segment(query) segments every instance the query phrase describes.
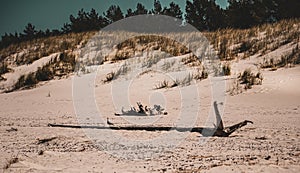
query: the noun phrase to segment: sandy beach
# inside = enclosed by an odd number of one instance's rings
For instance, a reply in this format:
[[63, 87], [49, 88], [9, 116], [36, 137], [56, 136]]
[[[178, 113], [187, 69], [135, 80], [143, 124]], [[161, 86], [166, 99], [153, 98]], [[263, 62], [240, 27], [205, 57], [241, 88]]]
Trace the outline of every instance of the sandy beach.
[[[121, 158], [98, 147], [85, 133], [82, 129], [75, 129], [47, 127], [47, 123], [66, 124], [78, 124], [73, 105], [72, 90], [72, 77], [65, 79], [49, 81], [37, 88], [9, 93], [0, 94], [1, 112], [0, 131], [1, 135], [0, 158], [1, 168], [14, 158], [18, 158], [17, 162], [10, 165], [8, 169], [3, 169], [4, 172], [151, 172], [191, 172], [195, 171], [216, 172], [298, 172], [300, 168], [299, 164], [300, 160], [299, 138], [300, 110], [299, 100], [300, 94], [298, 87], [300, 83], [300, 66], [292, 68], [286, 68], [275, 71], [264, 70], [264, 83], [239, 95], [231, 96], [227, 93], [224, 105], [223, 121], [225, 125], [230, 125], [246, 119], [255, 122], [233, 133], [229, 138], [209, 137], [205, 143], [200, 143], [202, 136], [197, 133], [187, 133], [186, 138], [173, 148], [152, 148], [156, 153], [153, 157], [131, 160]], [[111, 84], [104, 84], [95, 88], [97, 103], [104, 117], [108, 117], [116, 124], [125, 124], [130, 121], [137, 122], [140, 117], [125, 118], [113, 116], [115, 109], [111, 104], [111, 98], [110, 94]], [[173, 88], [166, 90], [147, 90], [151, 92], [161, 92], [163, 97], [167, 98], [166, 109], [169, 113], [167, 116], [145, 117], [150, 122], [157, 125], [170, 125], [177, 116], [176, 103], [178, 88]], [[201, 126], [205, 121], [211, 106], [210, 87], [209, 79], [197, 84], [201, 104], [195, 103], [189, 106], [200, 107], [201, 113], [195, 125]], [[161, 136], [167, 132], [127, 131], [116, 132], [126, 138], [144, 140]], [[141, 97], [140, 92], [144, 92], [142, 88], [147, 88], [147, 83], [143, 82], [143, 78], [138, 78], [131, 86], [139, 85], [141, 89], [136, 89], [132, 97], [133, 102], [138, 99], [143, 102], [149, 104], [147, 97]], [[139, 149], [131, 148], [132, 152], [141, 152], [150, 148]], [[226, 83], [229, 89], [230, 79], [226, 78]], [[41, 139], [51, 139], [42, 143]]]

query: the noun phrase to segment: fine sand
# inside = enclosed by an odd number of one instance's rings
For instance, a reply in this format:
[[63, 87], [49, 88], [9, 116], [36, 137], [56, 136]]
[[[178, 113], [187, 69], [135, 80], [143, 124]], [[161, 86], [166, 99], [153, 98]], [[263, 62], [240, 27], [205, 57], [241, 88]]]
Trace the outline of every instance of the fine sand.
[[[275, 71], [262, 70], [264, 79], [262, 84], [235, 96], [230, 96], [227, 92], [224, 102], [219, 104], [220, 108], [225, 108], [222, 114], [224, 126], [229, 126], [244, 120], [250, 120], [255, 123], [246, 126], [235, 132], [229, 137], [202, 137], [199, 133], [181, 132], [174, 132], [174, 138], [165, 139], [151, 146], [103, 149], [96, 144], [105, 144], [104, 138], [114, 141], [119, 137], [130, 140], [151, 141], [162, 136], [166, 136], [169, 132], [125, 131], [116, 131], [93, 129], [77, 129], [48, 127], [47, 123], [77, 125], [83, 122], [78, 119], [83, 118], [88, 123], [95, 124], [88, 115], [84, 117], [77, 117], [75, 113], [74, 102], [85, 104], [90, 98], [77, 98], [72, 97], [73, 77], [47, 82], [33, 89], [0, 94], [0, 167], [2, 172], [148, 172], [152, 171], [156, 172], [191, 172], [195, 171], [212, 172], [300, 172], [300, 166], [300, 116], [300, 66], [290, 68], [282, 68]], [[153, 86], [162, 79], [163, 74], [154, 73], [150, 72], [134, 79], [127, 88], [119, 93], [114, 89], [116, 82], [104, 84], [97, 78], [95, 82], [95, 102], [101, 115], [101, 121], [97, 125], [106, 125], [107, 116], [116, 126], [123, 125], [137, 125], [174, 126], [179, 118], [182, 110], [191, 110], [190, 114], [197, 115], [195, 126], [208, 126], [213, 127], [213, 123], [207, 118], [212, 107], [211, 83], [209, 79], [203, 80], [195, 85], [179, 88], [153, 90]], [[120, 108], [129, 109], [129, 106], [136, 106], [136, 101], [140, 101], [146, 105], [161, 104], [169, 114], [150, 117], [115, 117], [113, 112], [120, 112]], [[122, 105], [118, 94], [128, 92], [128, 101], [131, 105]], [[184, 100], [180, 93], [186, 91], [192, 91], [191, 100]], [[231, 76], [223, 79], [226, 85], [226, 90], [230, 89], [232, 80]], [[86, 132], [101, 135], [98, 141], [93, 140]], [[165, 147], [162, 142], [175, 146]], [[85, 111], [89, 111], [90, 107], [84, 107]], [[181, 135], [185, 135], [185, 139], [179, 139]], [[114, 136], [106, 136], [111, 132]], [[133, 159], [128, 159], [130, 155]]]

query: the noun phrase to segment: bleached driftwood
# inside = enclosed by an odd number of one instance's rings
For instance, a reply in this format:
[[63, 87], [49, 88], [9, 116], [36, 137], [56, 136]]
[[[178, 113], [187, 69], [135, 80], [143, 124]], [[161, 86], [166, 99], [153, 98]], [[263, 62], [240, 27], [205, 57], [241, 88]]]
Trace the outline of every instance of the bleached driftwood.
[[167, 115], [167, 112], [164, 111], [164, 107], [163, 109], [160, 105], [154, 105], [153, 108], [145, 106], [145, 107], [139, 102], [137, 102], [138, 108], [136, 109], [135, 107], [131, 107], [131, 109], [126, 111], [122, 108], [121, 113], [115, 113], [116, 116], [146, 116], [163, 115]]
[[248, 124], [249, 123], [253, 124], [253, 122], [248, 120], [243, 121], [234, 125], [230, 126], [224, 128], [223, 122], [218, 109], [217, 104], [218, 103], [214, 102], [214, 107], [216, 116], [217, 124], [218, 125], [213, 128], [193, 127], [194, 128], [181, 127], [161, 126], [118, 126], [114, 125], [108, 126], [88, 126], [70, 125], [52, 124], [48, 124], [48, 126], [53, 127], [77, 128], [87, 128], [102, 129], [123, 130], [136, 131], [140, 130], [151, 131], [166, 131], [175, 130], [181, 132], [186, 132], [188, 131], [193, 132], [197, 132], [203, 135], [204, 136], [212, 136], [223, 137], [227, 137], [234, 132], [240, 128]]

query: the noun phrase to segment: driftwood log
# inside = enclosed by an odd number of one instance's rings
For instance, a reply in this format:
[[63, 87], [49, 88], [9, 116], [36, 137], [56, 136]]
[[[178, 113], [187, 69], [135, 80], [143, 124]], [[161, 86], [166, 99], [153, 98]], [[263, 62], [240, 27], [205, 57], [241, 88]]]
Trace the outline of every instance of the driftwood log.
[[234, 132], [240, 128], [248, 124], [249, 123], [253, 124], [253, 122], [248, 120], [243, 121], [234, 125], [227, 127], [224, 128], [223, 122], [220, 115], [216, 102], [214, 102], [214, 108], [216, 116], [217, 124], [218, 125], [213, 128], [194, 127], [192, 128], [181, 127], [155, 126], [117, 126], [113, 125], [109, 126], [88, 126], [72, 125], [52, 124], [48, 124], [49, 127], [53, 127], [74, 128], [83, 128], [104, 129], [121, 130], [136, 131], [140, 130], [151, 131], [166, 131], [175, 130], [181, 132], [186, 132], [188, 131], [193, 132], [197, 132], [204, 136], [212, 136], [223, 137], [227, 137]]

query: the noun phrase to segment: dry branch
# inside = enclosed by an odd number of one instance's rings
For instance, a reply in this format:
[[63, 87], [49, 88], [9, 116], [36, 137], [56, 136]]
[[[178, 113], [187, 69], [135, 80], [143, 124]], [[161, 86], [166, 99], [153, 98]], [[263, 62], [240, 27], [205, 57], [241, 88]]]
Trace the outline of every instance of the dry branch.
[[253, 122], [248, 120], [243, 121], [234, 125], [227, 127], [224, 128], [222, 119], [217, 106], [217, 102], [214, 102], [214, 107], [216, 116], [217, 124], [215, 128], [211, 128], [195, 127], [191, 128], [185, 127], [180, 127], [160, 126], [117, 126], [113, 125], [109, 126], [88, 126], [70, 125], [52, 124], [48, 124], [49, 127], [53, 127], [74, 128], [84, 128], [103, 129], [120, 130], [137, 131], [141, 130], [150, 131], [166, 131], [175, 130], [181, 132], [189, 132], [187, 131], [193, 132], [197, 132], [203, 135], [204, 136], [212, 136], [223, 137], [227, 137], [235, 131], [249, 123], [253, 124]]

